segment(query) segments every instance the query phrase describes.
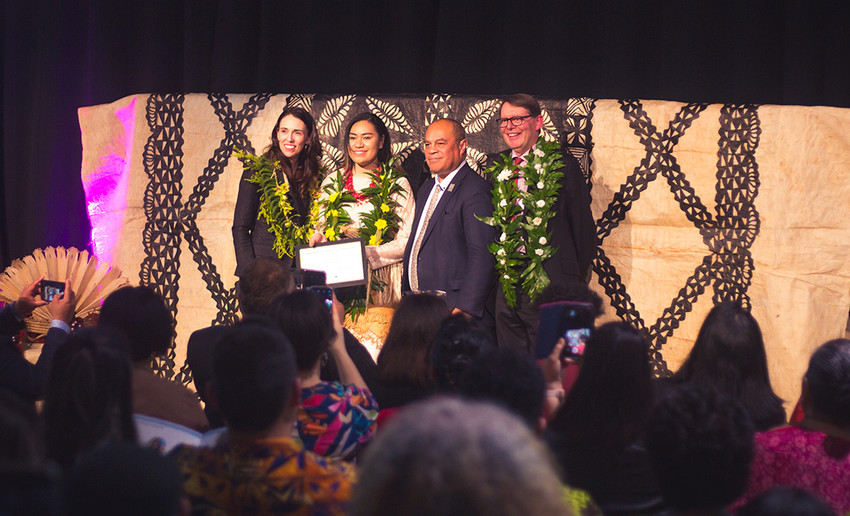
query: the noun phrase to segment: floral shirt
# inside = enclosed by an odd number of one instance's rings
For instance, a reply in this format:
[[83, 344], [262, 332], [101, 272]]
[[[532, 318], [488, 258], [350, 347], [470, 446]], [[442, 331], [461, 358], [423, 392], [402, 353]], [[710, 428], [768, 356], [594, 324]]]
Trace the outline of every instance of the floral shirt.
[[375, 430], [378, 413], [378, 405], [370, 391], [350, 385], [345, 386], [337, 382], [322, 382], [302, 390], [301, 404], [297, 417], [297, 431], [306, 448], [320, 455], [348, 459], [353, 459], [362, 446], [369, 441]]
[[751, 473], [749, 485], [746, 494], [731, 507], [734, 512], [746, 502], [772, 487], [788, 486], [801, 488], [819, 496], [839, 514], [847, 514], [850, 510], [850, 442], [828, 436], [823, 433], [794, 426], [790, 426], [756, 434], [756, 450], [751, 466]]
[[307, 451], [297, 439], [286, 438], [239, 441], [225, 438], [212, 448], [196, 447], [181, 445], [171, 452], [182, 474], [184, 494], [191, 500], [193, 514], [202, 514], [214, 516], [259, 514], [312, 515], [345, 515], [356, 475], [353, 466], [340, 461], [331, 461]]

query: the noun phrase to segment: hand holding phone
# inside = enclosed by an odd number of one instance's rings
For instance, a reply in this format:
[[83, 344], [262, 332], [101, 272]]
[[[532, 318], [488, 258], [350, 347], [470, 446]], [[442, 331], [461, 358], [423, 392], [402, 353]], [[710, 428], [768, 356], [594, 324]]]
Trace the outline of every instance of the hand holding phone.
[[566, 341], [561, 358], [577, 358], [583, 355], [586, 342], [590, 335], [595, 319], [593, 304], [580, 302], [556, 302], [540, 305], [540, 321], [535, 356], [536, 360], [548, 357], [560, 337]]

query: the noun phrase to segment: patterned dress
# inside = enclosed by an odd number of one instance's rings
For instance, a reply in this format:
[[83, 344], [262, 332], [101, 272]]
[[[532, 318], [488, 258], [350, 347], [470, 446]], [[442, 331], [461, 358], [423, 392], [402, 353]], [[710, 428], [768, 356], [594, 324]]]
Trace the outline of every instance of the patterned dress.
[[371, 438], [375, 430], [378, 413], [378, 405], [370, 391], [353, 386], [345, 386], [337, 382], [322, 382], [302, 390], [301, 404], [297, 417], [297, 431], [306, 448], [320, 455], [345, 459], [353, 459], [359, 451]]
[[267, 514], [304, 515], [343, 515], [347, 512], [352, 486], [356, 480], [354, 468], [349, 464], [324, 458], [307, 451], [297, 439], [286, 438], [243, 441], [225, 438], [213, 448], [203, 448], [181, 445], [171, 453], [182, 473], [184, 494], [190, 499], [193, 513], [213, 516]]
[[850, 442], [828, 436], [823, 433], [794, 426], [790, 426], [756, 434], [756, 451], [751, 466], [751, 475], [748, 489], [744, 496], [731, 507], [734, 512], [746, 502], [771, 488], [779, 486], [788, 486], [801, 488], [819, 496], [839, 514], [850, 513]]

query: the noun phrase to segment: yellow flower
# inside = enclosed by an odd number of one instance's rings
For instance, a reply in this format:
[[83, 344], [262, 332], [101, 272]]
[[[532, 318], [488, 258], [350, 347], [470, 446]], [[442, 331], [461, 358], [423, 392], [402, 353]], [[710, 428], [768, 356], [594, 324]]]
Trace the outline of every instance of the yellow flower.
[[380, 210], [385, 213], [389, 212], [390, 208], [386, 203], [382, 203], [380, 207]]
[[333, 228], [329, 227], [325, 230], [324, 234], [327, 239], [331, 241], [335, 240], [335, 232]]
[[387, 221], [384, 219], [380, 219], [376, 220], [375, 225], [376, 229], [381, 230], [385, 229], [387, 226]]
[[331, 203], [335, 202], [338, 198], [339, 198], [340, 194], [339, 192], [334, 192], [329, 195], [328, 200]]
[[288, 193], [289, 189], [288, 183], [284, 183], [279, 185], [275, 188], [275, 192], [276, 192], [278, 196], [283, 197]]
[[338, 217], [339, 215], [339, 211], [334, 209], [328, 211], [328, 217], [331, 218]]
[[376, 233], [370, 237], [368, 245], [380, 245], [381, 241], [381, 240]]

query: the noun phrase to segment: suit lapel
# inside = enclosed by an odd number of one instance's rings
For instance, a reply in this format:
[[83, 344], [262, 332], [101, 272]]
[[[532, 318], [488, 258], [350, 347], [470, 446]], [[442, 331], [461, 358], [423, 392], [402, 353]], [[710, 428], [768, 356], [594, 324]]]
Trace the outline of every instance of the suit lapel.
[[458, 190], [467, 173], [468, 165], [465, 165], [460, 168], [455, 176], [449, 184], [447, 188], [443, 193], [439, 201], [436, 206], [423, 237], [423, 245], [428, 239], [433, 229], [438, 223], [441, 216], [447, 205]]

